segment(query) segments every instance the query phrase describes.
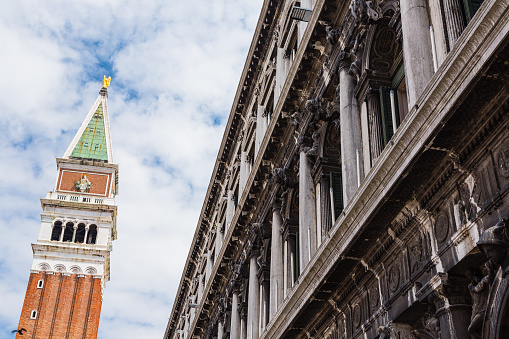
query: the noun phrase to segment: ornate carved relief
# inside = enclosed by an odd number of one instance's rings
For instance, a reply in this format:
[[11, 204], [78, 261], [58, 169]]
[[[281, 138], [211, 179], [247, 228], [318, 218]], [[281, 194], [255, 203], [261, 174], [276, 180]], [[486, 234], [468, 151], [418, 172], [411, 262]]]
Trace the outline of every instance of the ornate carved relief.
[[369, 290], [368, 294], [368, 298], [370, 313], [372, 314], [379, 308], [380, 304], [380, 293], [378, 283], [378, 282], [375, 278], [375, 284], [373, 284]]
[[427, 310], [423, 316], [419, 321], [422, 327], [412, 331], [415, 337], [419, 339], [440, 339], [441, 337], [440, 327], [440, 323], [439, 319], [435, 316], [435, 312], [434, 307], [430, 305]]
[[359, 302], [358, 302], [352, 306], [352, 322], [354, 329], [356, 329], [360, 326], [362, 318], [362, 313], [361, 306]]
[[312, 145], [310, 149], [305, 153], [309, 157], [317, 157], [319, 154], [319, 148], [321, 137], [321, 133], [322, 129], [320, 128], [315, 126], [315, 128], [312, 134]]
[[419, 233], [417, 236], [412, 239], [408, 247], [410, 266], [410, 273], [413, 274], [420, 270], [426, 261], [427, 254], [425, 240], [423, 239], [423, 235]]
[[435, 222], [434, 229], [436, 238], [438, 242], [444, 242], [446, 239], [449, 232], [449, 218], [447, 214], [448, 213], [442, 212], [437, 215]]
[[381, 11], [379, 6], [374, 1], [358, 0], [352, 0], [350, 7], [351, 12], [353, 17], [359, 22], [366, 25], [369, 21], [376, 21], [381, 18]]
[[340, 140], [340, 132], [333, 123], [329, 123], [327, 127], [324, 141], [323, 152], [323, 157], [328, 157], [332, 159], [340, 159], [341, 155]]
[[318, 121], [322, 121], [329, 120], [331, 117], [332, 113], [331, 111], [327, 109], [326, 104], [324, 103], [322, 99], [309, 99], [308, 101], [307, 99], [305, 106], [306, 110], [313, 114], [315, 120]]
[[292, 188], [298, 183], [294, 173], [292, 173], [289, 169], [283, 168], [274, 168], [269, 176], [269, 178], [273, 183], [278, 184], [285, 188]]
[[399, 286], [401, 278], [401, 274], [398, 263], [395, 263], [389, 270], [388, 277], [388, 281], [389, 291], [392, 293], [396, 292]]
[[328, 41], [331, 45], [335, 45], [338, 41], [342, 31], [342, 26], [333, 29], [332, 27], [328, 26], [326, 27], [327, 37], [327, 43]]
[[371, 50], [370, 63], [371, 63], [370, 68], [381, 71], [389, 71], [394, 62], [397, 55], [398, 50], [396, 42], [396, 31], [392, 28], [388, 26], [383, 26], [378, 29], [373, 40], [373, 45]]
[[343, 339], [347, 337], [346, 328], [346, 322], [344, 316], [341, 316], [339, 320], [338, 321], [337, 331], [338, 333], [338, 339]]
[[506, 178], [509, 178], [509, 143], [505, 143], [499, 151], [497, 157], [497, 163], [499, 175]]
[[299, 193], [298, 189], [294, 189], [292, 193], [292, 201], [290, 207], [290, 211], [289, 215], [291, 219], [293, 219], [298, 220], [299, 216]]

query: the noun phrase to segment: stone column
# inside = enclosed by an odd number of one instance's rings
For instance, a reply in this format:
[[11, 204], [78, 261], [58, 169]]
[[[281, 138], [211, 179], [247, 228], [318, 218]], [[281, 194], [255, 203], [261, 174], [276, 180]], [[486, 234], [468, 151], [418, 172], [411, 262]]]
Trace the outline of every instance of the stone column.
[[320, 176], [320, 204], [322, 241], [323, 242], [326, 236], [329, 232], [333, 225], [334, 221], [332, 219], [331, 209], [330, 186], [330, 177], [329, 173], [326, 174], [322, 172]]
[[221, 249], [222, 245], [223, 238], [221, 230], [222, 226], [221, 223], [217, 223], [216, 221], [216, 233], [215, 250], [215, 254], [216, 258], [217, 258]]
[[63, 240], [64, 233], [66, 228], [66, 224], [64, 223], [62, 224], [61, 233], [59, 239], [60, 242], [64, 241]]
[[403, 51], [405, 70], [405, 77], [408, 94], [408, 99], [409, 111], [414, 106], [417, 100], [424, 90], [434, 73], [433, 71], [432, 50], [429, 29], [429, 21], [427, 15], [427, 7], [426, 0], [408, 0], [404, 1], [400, 1], [403, 38]]
[[247, 317], [246, 315], [242, 315], [241, 318], [241, 328], [240, 332], [241, 337], [239, 338], [243, 339], [246, 339], [247, 337]]
[[239, 198], [238, 196], [239, 202], [246, 184], [247, 178], [246, 174], [247, 160], [247, 154], [244, 150], [241, 153], [241, 158], [239, 176]]
[[73, 234], [71, 242], [73, 243], [75, 242], [76, 234], [78, 226], [75, 224], [73, 227]]
[[471, 315], [470, 295], [466, 285], [458, 284], [452, 284], [443, 281], [441, 285], [434, 290], [428, 299], [433, 302], [436, 308], [435, 318], [439, 319], [440, 327], [441, 339], [449, 339], [470, 338], [468, 327], [470, 323]]
[[86, 225], [85, 230], [84, 241], [83, 241], [86, 245], [87, 241], [88, 233], [89, 229], [89, 225]]
[[[358, 188], [357, 152], [359, 152], [359, 159], [362, 159], [362, 143], [360, 117], [360, 110], [355, 95], [354, 91], [356, 84], [354, 77], [348, 73], [350, 62], [342, 62], [339, 69], [340, 87], [340, 122], [341, 144], [342, 178], [343, 176], [343, 195], [344, 205], [346, 206]], [[363, 173], [362, 166], [360, 166], [360, 175], [362, 180]]]
[[[261, 310], [260, 320], [261, 322], [260, 326], [262, 332], [264, 331], [269, 321], [269, 311], [270, 295], [269, 297], [270, 291], [269, 280], [265, 279], [262, 276], [261, 281], [261, 291], [262, 289], [261, 297], [262, 295], [260, 308]], [[264, 274], [263, 272], [262, 275]]]
[[286, 299], [288, 282], [288, 264], [289, 260], [288, 251], [288, 241], [287, 237], [284, 238], [283, 267], [283, 293], [282, 300]]
[[295, 235], [289, 235], [287, 239], [288, 245], [288, 282], [287, 280], [288, 285], [284, 287], [288, 290], [290, 290], [293, 286], [295, 282], [295, 277], [297, 273], [296, 270], [296, 262], [298, 259], [296, 256], [296, 246], [297, 240]]
[[463, 13], [462, 6], [459, 0], [443, 0], [444, 11], [446, 28], [447, 28], [447, 33], [449, 44], [451, 50], [458, 39], [466, 26], [466, 22]]
[[283, 277], [284, 268], [283, 263], [283, 245], [281, 231], [283, 221], [281, 216], [280, 209], [281, 207], [279, 203], [275, 203], [272, 207], [272, 227], [271, 250], [270, 275], [270, 300], [269, 319], [272, 319], [282, 301], [284, 288]]
[[265, 110], [264, 106], [258, 106], [257, 111], [256, 122], [256, 126], [255, 147], [255, 158], [258, 153], [261, 144], [265, 134], [266, 130], [266, 126], [265, 119], [263, 116], [264, 108]]
[[257, 276], [258, 270], [257, 258], [258, 254], [258, 250], [252, 250], [250, 259], [249, 272], [249, 281], [248, 300], [247, 323], [247, 339], [259, 339], [259, 322], [260, 308], [259, 310], [260, 302], [260, 286], [259, 281]]
[[189, 333], [189, 314], [185, 314], [184, 317], [185, 317], [184, 322], [184, 338], [187, 338]]
[[231, 318], [230, 335], [230, 339], [240, 339], [240, 325], [239, 302], [239, 293], [238, 289], [234, 289], [232, 296], [232, 305]]
[[241, 337], [239, 338], [243, 339], [246, 339], [247, 337], [247, 315], [243, 315], [245, 316], [241, 316]]
[[204, 287], [203, 280], [203, 274], [199, 274], [198, 277], [198, 294], [199, 298], [198, 299], [198, 303], [200, 303], [202, 298], [203, 298], [203, 291]]
[[299, 175], [299, 242], [300, 256], [299, 260], [300, 264], [300, 272], [304, 271], [305, 268], [316, 250], [316, 207], [315, 188], [311, 172], [312, 168], [312, 165], [307, 156], [306, 153], [309, 148], [301, 144], [300, 152]]
[[369, 139], [370, 145], [370, 149], [372, 164], [374, 164], [384, 149], [382, 129], [381, 118], [380, 97], [378, 92], [379, 91], [371, 87], [367, 96], [368, 116]]
[[212, 265], [211, 260], [211, 255], [210, 251], [209, 251], [204, 254], [206, 261], [206, 268], [205, 266], [206, 272], [206, 278], [207, 282], [210, 278], [211, 276]]
[[274, 103], [276, 104], [279, 98], [287, 76], [287, 69], [286, 65], [288, 62], [288, 58], [285, 57], [285, 49], [280, 47], [277, 48], [276, 65], [276, 82], [274, 92]]
[[226, 210], [225, 221], [226, 225], [225, 226], [225, 231], [229, 228], [233, 218], [235, 210], [235, 207], [233, 199], [233, 192], [232, 190], [228, 190], [227, 195], [227, 201]]
[[224, 329], [222, 319], [220, 318], [218, 322], [218, 339], [222, 339], [224, 335]]

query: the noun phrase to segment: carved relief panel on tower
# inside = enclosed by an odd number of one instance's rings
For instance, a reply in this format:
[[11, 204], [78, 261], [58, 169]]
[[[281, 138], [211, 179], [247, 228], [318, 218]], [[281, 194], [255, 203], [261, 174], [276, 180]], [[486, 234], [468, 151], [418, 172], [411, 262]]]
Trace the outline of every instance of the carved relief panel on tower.
[[101, 173], [89, 171], [85, 172], [68, 169], [61, 169], [58, 178], [56, 191], [63, 192], [86, 194], [105, 196], [110, 196], [112, 173]]

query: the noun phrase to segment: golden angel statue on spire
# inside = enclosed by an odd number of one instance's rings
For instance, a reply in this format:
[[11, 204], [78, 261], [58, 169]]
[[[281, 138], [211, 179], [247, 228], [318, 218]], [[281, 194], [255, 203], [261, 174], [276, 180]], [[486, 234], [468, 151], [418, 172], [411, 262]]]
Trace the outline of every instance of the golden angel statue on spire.
[[104, 75], [104, 80], [103, 78], [102, 86], [103, 88], [107, 88], [110, 84], [111, 80], [111, 76], [107, 78], [106, 79], [106, 75]]

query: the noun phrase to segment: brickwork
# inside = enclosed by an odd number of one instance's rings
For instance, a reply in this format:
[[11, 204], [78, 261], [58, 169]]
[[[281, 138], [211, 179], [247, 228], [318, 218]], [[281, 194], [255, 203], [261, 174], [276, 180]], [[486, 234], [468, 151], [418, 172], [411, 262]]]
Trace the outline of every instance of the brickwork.
[[87, 320], [87, 327], [85, 339], [95, 339], [97, 336], [99, 324], [101, 310], [102, 304], [102, 293], [101, 280], [96, 278], [92, 280], [93, 288], [92, 295], [91, 304], [89, 308], [89, 312]]
[[[31, 273], [18, 328], [24, 328], [28, 331], [22, 336], [18, 334], [15, 338], [48, 338], [93, 339], [97, 338], [98, 328], [102, 303], [101, 280], [91, 276], [65, 275], [61, 273], [49, 274], [41, 272]], [[37, 288], [38, 280], [44, 280], [43, 288]], [[34, 310], [38, 311], [36, 319], [31, 319], [31, 315]]]
[[70, 320], [71, 314], [73, 307], [73, 303], [75, 296], [78, 277], [75, 273], [72, 275], [67, 275], [63, 276], [62, 287], [62, 291], [60, 295], [57, 315], [56, 315], [55, 319], [55, 323], [53, 329], [53, 338], [65, 338], [69, 330]]

